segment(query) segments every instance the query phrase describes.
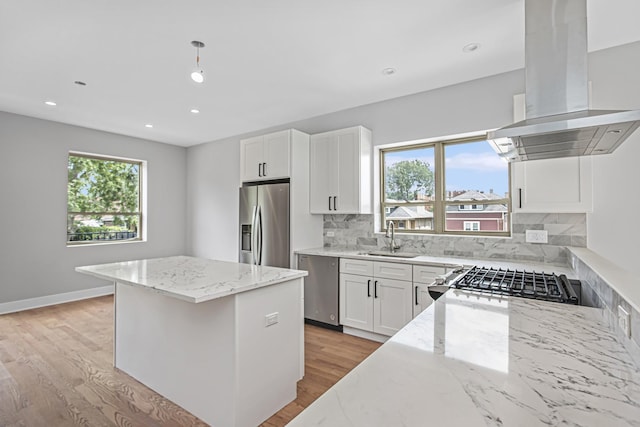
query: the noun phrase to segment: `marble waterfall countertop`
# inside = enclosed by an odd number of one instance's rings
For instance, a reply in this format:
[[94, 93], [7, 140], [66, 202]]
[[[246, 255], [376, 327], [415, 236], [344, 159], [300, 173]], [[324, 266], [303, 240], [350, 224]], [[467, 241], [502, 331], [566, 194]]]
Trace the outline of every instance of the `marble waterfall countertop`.
[[575, 272], [569, 267], [563, 264], [554, 265], [554, 264], [531, 263], [522, 261], [511, 261], [462, 258], [421, 255], [409, 258], [385, 256], [369, 255], [367, 250], [337, 247], [324, 247], [322, 248], [313, 248], [296, 251], [296, 254], [309, 255], [329, 256], [346, 258], [399, 263], [406, 263], [416, 265], [442, 265], [452, 267], [461, 265], [470, 267], [476, 265], [491, 268], [505, 268], [541, 272], [561, 274], [565, 274], [570, 278], [575, 278]]
[[472, 292], [451, 290], [429, 307], [317, 400], [290, 423], [290, 427], [330, 426], [335, 427], [386, 426], [443, 426], [462, 427], [485, 426], [640, 426], [640, 370], [633, 364], [626, 351], [609, 330], [598, 309], [517, 298], [488, 296]]
[[306, 271], [260, 266], [183, 256], [138, 260], [88, 266], [77, 267], [76, 271], [99, 278], [151, 289], [157, 292], [193, 303], [199, 303], [303, 277], [309, 275]]

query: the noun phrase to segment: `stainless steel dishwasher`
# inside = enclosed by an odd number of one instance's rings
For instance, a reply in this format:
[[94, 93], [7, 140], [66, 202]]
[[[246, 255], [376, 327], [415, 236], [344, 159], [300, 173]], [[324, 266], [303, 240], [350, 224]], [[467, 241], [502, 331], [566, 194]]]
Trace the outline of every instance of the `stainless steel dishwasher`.
[[304, 292], [304, 316], [307, 323], [338, 330], [342, 330], [342, 326], [339, 323], [339, 258], [335, 257], [318, 256], [310, 255], [298, 255], [298, 269], [308, 271], [309, 275], [305, 277]]

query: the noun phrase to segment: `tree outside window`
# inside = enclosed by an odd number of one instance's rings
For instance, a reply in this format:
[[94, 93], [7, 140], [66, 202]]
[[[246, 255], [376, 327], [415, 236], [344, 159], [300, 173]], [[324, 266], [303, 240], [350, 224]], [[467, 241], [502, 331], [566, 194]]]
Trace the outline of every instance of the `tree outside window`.
[[70, 153], [68, 159], [67, 224], [67, 244], [114, 242], [133, 240], [141, 240], [141, 176], [142, 162], [137, 161], [95, 156], [77, 153]]

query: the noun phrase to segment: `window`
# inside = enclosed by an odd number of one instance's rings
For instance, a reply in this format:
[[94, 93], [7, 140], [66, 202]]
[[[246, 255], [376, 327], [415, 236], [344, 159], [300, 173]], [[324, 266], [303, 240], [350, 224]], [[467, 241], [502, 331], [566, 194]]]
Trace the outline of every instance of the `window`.
[[509, 235], [510, 200], [509, 193], [509, 164], [497, 155], [486, 140], [477, 138], [447, 140], [396, 147], [381, 150], [381, 211], [384, 221], [381, 225], [381, 231], [385, 231], [390, 220], [396, 227], [410, 233], [446, 234]]
[[141, 182], [142, 162], [137, 161], [103, 157], [77, 153], [70, 153], [68, 159], [67, 220], [67, 244], [71, 245], [87, 243], [129, 241], [142, 239], [141, 232], [142, 215], [141, 208]]
[[478, 221], [464, 221], [464, 230], [467, 231], [479, 231], [480, 229], [480, 222]]

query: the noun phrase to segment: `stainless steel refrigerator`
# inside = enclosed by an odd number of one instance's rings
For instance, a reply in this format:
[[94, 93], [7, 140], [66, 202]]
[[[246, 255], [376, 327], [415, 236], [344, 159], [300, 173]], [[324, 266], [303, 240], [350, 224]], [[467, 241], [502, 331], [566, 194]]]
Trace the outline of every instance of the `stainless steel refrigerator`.
[[251, 264], [286, 268], [290, 268], [290, 212], [289, 181], [275, 181], [264, 183], [246, 184], [240, 188], [240, 197], [239, 222], [240, 226], [239, 249], [239, 262]]

